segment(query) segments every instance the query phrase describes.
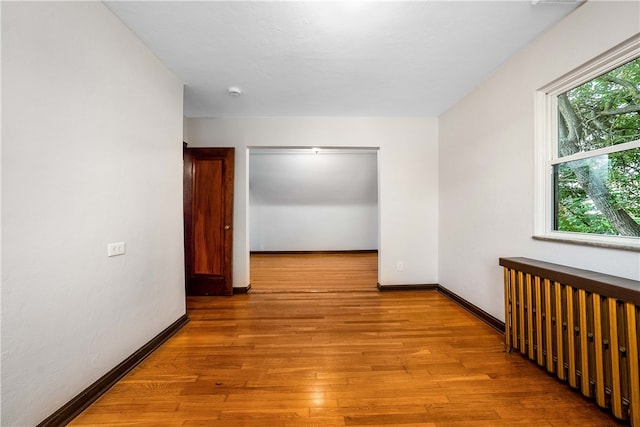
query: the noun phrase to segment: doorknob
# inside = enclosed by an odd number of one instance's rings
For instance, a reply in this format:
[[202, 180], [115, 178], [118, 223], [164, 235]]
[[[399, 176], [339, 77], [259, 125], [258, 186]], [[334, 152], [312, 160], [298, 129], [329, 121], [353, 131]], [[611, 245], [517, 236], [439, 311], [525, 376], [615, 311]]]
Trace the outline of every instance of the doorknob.
[[228, 230], [232, 227], [229, 225], [225, 225], [224, 228], [224, 230]]

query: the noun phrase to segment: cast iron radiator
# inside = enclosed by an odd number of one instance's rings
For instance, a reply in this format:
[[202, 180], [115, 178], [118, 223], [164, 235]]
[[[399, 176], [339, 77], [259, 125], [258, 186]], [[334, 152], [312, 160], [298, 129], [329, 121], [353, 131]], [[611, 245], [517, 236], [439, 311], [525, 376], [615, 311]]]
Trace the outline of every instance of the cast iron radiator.
[[507, 351], [518, 351], [586, 396], [594, 400], [597, 405], [610, 411], [618, 419], [628, 421], [633, 427], [640, 427], [640, 399], [639, 352], [638, 339], [640, 333], [640, 281], [627, 279], [525, 258], [500, 258], [499, 264], [504, 267], [505, 321], [505, 338]]

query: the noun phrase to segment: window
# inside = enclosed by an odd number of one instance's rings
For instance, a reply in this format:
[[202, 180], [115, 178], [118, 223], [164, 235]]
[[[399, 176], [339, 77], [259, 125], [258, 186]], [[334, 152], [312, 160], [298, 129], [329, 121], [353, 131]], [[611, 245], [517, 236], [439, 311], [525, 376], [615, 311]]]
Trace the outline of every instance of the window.
[[537, 188], [536, 237], [611, 246], [627, 249], [640, 250], [640, 36], [631, 40], [540, 90], [536, 98], [537, 119], [536, 154]]

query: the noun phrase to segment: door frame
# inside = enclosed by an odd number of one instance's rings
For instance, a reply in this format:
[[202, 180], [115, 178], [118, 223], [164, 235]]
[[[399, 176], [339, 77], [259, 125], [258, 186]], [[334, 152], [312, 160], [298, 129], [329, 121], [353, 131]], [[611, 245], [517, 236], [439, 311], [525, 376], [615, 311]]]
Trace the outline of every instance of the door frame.
[[245, 255], [245, 264], [243, 267], [246, 272], [246, 276], [249, 284], [242, 293], [246, 293], [251, 287], [250, 281], [251, 275], [250, 261], [251, 257], [251, 221], [250, 214], [251, 210], [250, 195], [250, 157], [252, 151], [264, 151], [268, 152], [289, 151], [308, 151], [325, 150], [334, 151], [338, 153], [351, 151], [362, 152], [375, 152], [376, 156], [376, 160], [377, 178], [376, 185], [378, 197], [377, 206], [377, 242], [378, 264], [377, 268], [378, 274], [378, 283], [380, 283], [380, 274], [382, 270], [381, 261], [381, 220], [382, 216], [381, 207], [381, 155], [382, 148], [379, 146], [324, 146], [320, 145], [308, 146], [301, 145], [285, 146], [259, 145], [248, 145], [245, 151], [245, 188], [245, 238], [246, 242]]

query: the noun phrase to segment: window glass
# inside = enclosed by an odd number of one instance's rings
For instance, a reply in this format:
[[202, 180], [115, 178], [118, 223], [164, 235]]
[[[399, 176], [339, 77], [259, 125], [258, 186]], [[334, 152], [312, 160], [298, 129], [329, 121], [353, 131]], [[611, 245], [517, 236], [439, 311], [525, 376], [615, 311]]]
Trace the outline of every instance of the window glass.
[[584, 152], [640, 139], [640, 57], [632, 61], [559, 95], [558, 100], [558, 156], [563, 157], [579, 152]]
[[557, 153], [551, 161], [553, 173], [553, 230], [559, 231], [621, 236], [640, 236], [640, 58], [637, 58], [608, 72], [557, 95]]
[[579, 160], [559, 163], [554, 166], [555, 210], [555, 230], [561, 231], [615, 235], [640, 236], [640, 149], [636, 148], [604, 155], [595, 156]]

